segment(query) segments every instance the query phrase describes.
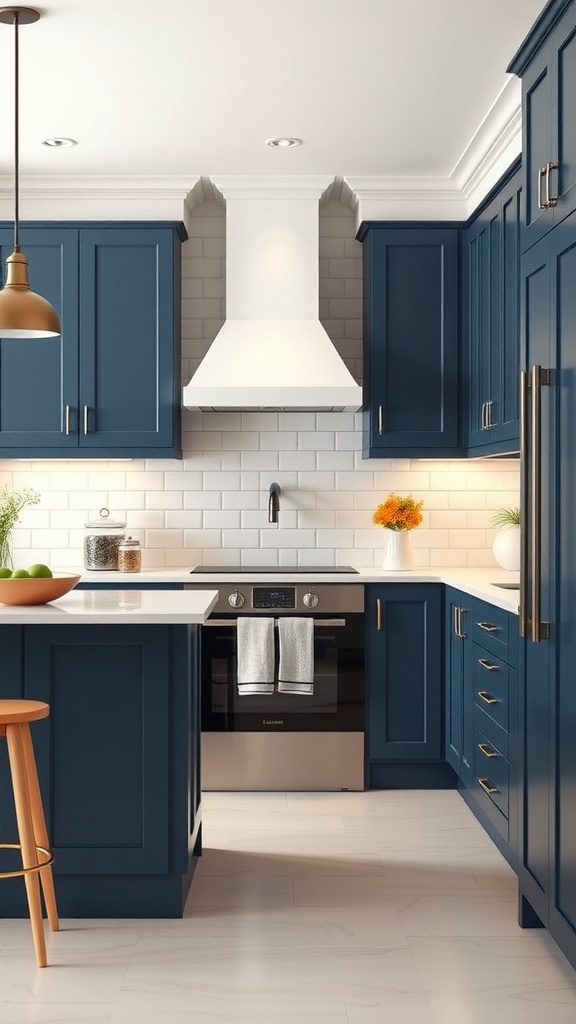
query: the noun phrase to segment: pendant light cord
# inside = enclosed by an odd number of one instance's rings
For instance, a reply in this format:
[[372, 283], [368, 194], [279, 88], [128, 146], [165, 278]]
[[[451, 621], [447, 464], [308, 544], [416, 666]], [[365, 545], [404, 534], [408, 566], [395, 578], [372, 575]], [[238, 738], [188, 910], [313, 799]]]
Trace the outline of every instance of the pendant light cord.
[[19, 58], [18, 13], [14, 11], [14, 28], [15, 32], [14, 55], [14, 123], [15, 127], [14, 146], [14, 184], [15, 188], [14, 203], [14, 252], [20, 252], [19, 237]]

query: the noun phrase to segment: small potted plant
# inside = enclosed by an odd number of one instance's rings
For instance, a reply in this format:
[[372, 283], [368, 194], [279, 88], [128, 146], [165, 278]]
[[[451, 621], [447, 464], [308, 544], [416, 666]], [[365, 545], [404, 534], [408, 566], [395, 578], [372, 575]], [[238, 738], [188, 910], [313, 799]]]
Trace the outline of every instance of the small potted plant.
[[498, 529], [493, 542], [493, 553], [498, 565], [507, 570], [520, 571], [520, 558], [521, 520], [519, 507], [514, 507], [503, 507], [497, 510], [492, 519], [492, 525]]
[[411, 542], [410, 531], [419, 526], [422, 521], [422, 514], [423, 500], [417, 501], [410, 495], [403, 497], [391, 493], [384, 503], [378, 505], [373, 515], [373, 522], [385, 528], [387, 536], [387, 547], [384, 554], [383, 566], [384, 570], [394, 570], [398, 571], [414, 569], [414, 556]]

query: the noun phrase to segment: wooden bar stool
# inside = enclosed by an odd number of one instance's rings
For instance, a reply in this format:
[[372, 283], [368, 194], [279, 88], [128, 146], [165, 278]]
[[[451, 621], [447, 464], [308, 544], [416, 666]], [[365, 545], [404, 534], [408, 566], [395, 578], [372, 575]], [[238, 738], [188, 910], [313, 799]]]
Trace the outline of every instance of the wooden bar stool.
[[23, 699], [2, 699], [0, 703], [0, 736], [6, 737], [14, 797], [19, 839], [17, 844], [0, 842], [0, 848], [21, 850], [22, 866], [19, 870], [0, 872], [0, 878], [24, 875], [28, 904], [37, 963], [39, 967], [47, 966], [47, 961], [40, 889], [41, 884], [49, 925], [52, 931], [59, 931], [59, 925], [51, 865], [54, 858], [50, 850], [38, 779], [35, 757], [28, 723], [48, 717], [50, 710], [49, 705], [39, 701]]

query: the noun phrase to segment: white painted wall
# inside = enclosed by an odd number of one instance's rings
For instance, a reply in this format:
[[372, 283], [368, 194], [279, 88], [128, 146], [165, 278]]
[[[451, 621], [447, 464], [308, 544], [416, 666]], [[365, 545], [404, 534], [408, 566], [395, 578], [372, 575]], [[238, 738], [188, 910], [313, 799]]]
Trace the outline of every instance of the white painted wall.
[[[0, 481], [16, 488], [29, 484], [41, 491], [42, 503], [25, 511], [14, 535], [14, 563], [25, 567], [36, 560], [62, 567], [82, 565], [83, 523], [105, 505], [116, 517], [125, 514], [128, 530], [142, 541], [144, 567], [190, 567], [196, 563], [269, 565], [318, 564], [381, 565], [384, 533], [370, 521], [374, 508], [393, 490], [424, 499], [424, 523], [413, 535], [417, 566], [493, 566], [491, 517], [496, 507], [518, 503], [519, 473], [517, 460], [455, 461], [361, 460], [360, 413], [184, 413], [184, 460], [145, 460], [98, 462], [0, 461]], [[362, 248], [354, 237], [354, 217], [349, 208], [333, 201], [320, 209], [320, 315], [324, 325], [355, 378], [362, 381]], [[183, 382], [187, 382], [223, 321], [225, 306], [225, 212], [211, 201], [194, 210], [183, 252]], [[268, 487], [275, 480], [282, 487], [280, 525], [267, 524]]]

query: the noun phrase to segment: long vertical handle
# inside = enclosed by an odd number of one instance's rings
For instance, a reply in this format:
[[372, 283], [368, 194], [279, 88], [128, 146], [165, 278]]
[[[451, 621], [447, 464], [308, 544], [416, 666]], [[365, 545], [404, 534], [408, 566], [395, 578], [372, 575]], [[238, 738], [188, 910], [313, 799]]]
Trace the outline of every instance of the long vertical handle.
[[65, 432], [66, 436], [70, 436], [71, 432], [71, 407], [67, 404], [65, 407]]
[[541, 490], [541, 381], [542, 367], [533, 365], [530, 372], [531, 410], [530, 439], [530, 518], [532, 524], [530, 550], [531, 608], [531, 638], [534, 643], [539, 642], [541, 638], [540, 633], [541, 576], [540, 571], [541, 545], [541, 504], [540, 500]]
[[84, 404], [83, 411], [83, 431], [84, 435], [88, 435], [89, 431], [89, 406]]
[[379, 632], [382, 628], [382, 606], [381, 599], [377, 597], [376, 602], [376, 627]]
[[531, 528], [529, 550], [529, 567], [531, 584], [529, 634], [532, 641], [536, 643], [549, 638], [549, 623], [541, 621], [541, 432], [541, 388], [550, 383], [550, 371], [534, 364], [531, 369], [529, 386], [531, 394], [530, 413], [529, 463], [526, 467], [529, 477], [528, 500]]
[[528, 598], [528, 558], [529, 544], [528, 527], [529, 483], [527, 474], [528, 468], [527, 462], [528, 454], [528, 417], [527, 413], [529, 382], [529, 376], [527, 371], [522, 371], [520, 377], [520, 452], [521, 490], [523, 509], [521, 533], [521, 561], [519, 607], [519, 628], [520, 636], [524, 638], [528, 635], [527, 602]]
[[384, 432], [384, 424], [383, 407], [380, 403], [378, 406], [378, 432], [379, 436], [382, 436]]

